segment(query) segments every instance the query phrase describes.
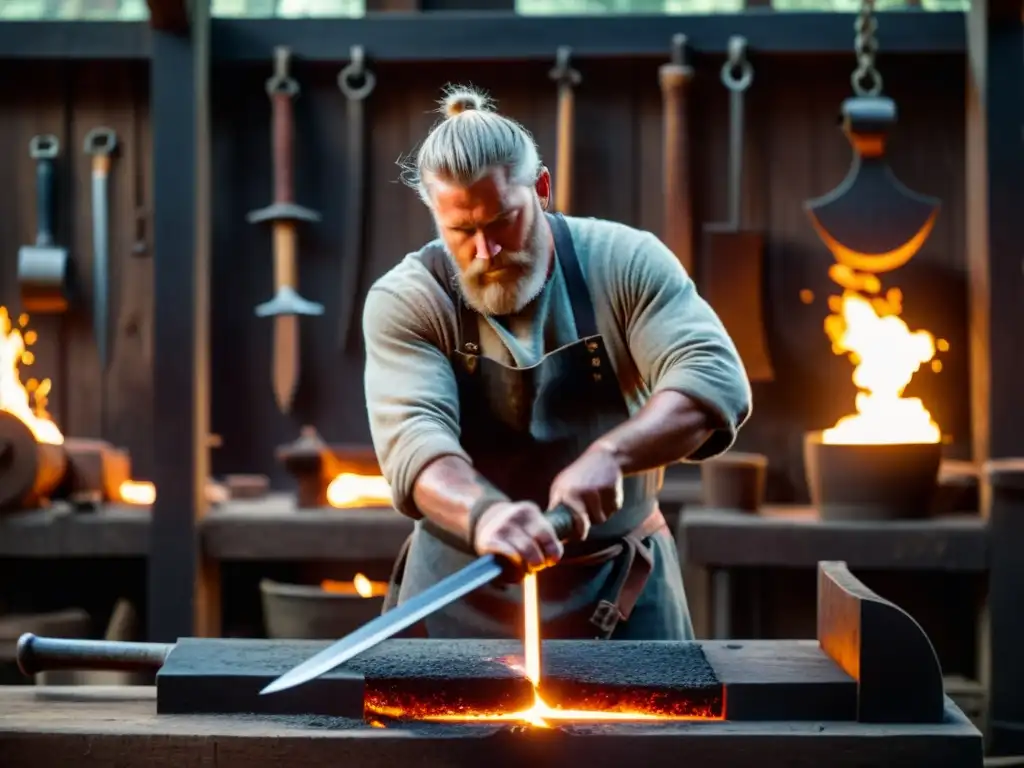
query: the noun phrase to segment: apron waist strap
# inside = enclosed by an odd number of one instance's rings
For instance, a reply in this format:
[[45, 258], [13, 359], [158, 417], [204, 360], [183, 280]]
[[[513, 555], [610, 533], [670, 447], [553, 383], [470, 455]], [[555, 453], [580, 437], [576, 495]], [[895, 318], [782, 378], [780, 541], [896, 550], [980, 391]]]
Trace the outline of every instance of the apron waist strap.
[[667, 522], [657, 505], [653, 511], [636, 529], [608, 546], [602, 542], [603, 548], [589, 552], [567, 554], [559, 565], [596, 565], [617, 560], [616, 567], [602, 591], [590, 620], [604, 640], [610, 638], [619, 622], [629, 618], [653, 570], [654, 562], [653, 551], [645, 540], [656, 533], [667, 528]]

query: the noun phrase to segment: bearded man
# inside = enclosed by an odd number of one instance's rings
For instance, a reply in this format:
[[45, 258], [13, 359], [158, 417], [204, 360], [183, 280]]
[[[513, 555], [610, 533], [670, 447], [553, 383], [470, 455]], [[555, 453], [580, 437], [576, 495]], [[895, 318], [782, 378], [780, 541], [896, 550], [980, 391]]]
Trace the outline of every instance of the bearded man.
[[[682, 460], [699, 461], [727, 450], [752, 409], [749, 383], [733, 342], [676, 258], [654, 235], [615, 222], [550, 214], [551, 180], [532, 137], [521, 124], [493, 110], [484, 93], [457, 87], [443, 101], [445, 118], [432, 129], [416, 154], [408, 180], [432, 213], [439, 237], [392, 268], [368, 292], [363, 318], [366, 351], [365, 390], [374, 447], [398, 510], [418, 522], [397, 564], [385, 608], [411, 598], [486, 552], [505, 556], [525, 572], [545, 568], [538, 581], [544, 638], [689, 639], [693, 636], [675, 545], [656, 502], [665, 465]], [[520, 635], [521, 586], [496, 585], [478, 590], [426, 619], [422, 628], [429, 637], [511, 638]], [[560, 503], [573, 511], [578, 541], [563, 545], [542, 513]]]

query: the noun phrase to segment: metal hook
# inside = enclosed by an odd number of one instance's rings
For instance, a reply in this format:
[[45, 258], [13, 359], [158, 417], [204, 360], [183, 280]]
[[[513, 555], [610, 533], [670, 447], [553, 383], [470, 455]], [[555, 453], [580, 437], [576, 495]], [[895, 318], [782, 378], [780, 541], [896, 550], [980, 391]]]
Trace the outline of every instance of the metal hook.
[[351, 60], [350, 69], [350, 76], [355, 77], [360, 77], [364, 75], [365, 71], [365, 54], [363, 46], [356, 45], [351, 47], [350, 56]]
[[281, 93], [293, 96], [299, 92], [299, 87], [297, 83], [290, 75], [291, 50], [284, 46], [277, 46], [274, 50], [274, 74], [266, 82], [266, 92], [270, 95]]
[[375, 89], [376, 79], [372, 71], [366, 67], [364, 46], [355, 45], [350, 48], [350, 63], [342, 69], [338, 76], [338, 87], [348, 99], [355, 100], [365, 99]]
[[672, 36], [671, 45], [671, 49], [670, 60], [671, 64], [679, 66], [685, 66], [687, 57], [687, 48], [688, 40], [686, 34], [678, 33]]
[[289, 48], [282, 46], [277, 46], [274, 51], [275, 66], [274, 64], [275, 77], [286, 80], [289, 76], [289, 67], [291, 56], [291, 52]]
[[721, 71], [721, 78], [723, 83], [729, 90], [737, 92], [745, 91], [751, 83], [753, 78], [753, 68], [746, 55], [747, 49], [747, 41], [743, 36], [731, 36], [728, 42], [728, 57]]

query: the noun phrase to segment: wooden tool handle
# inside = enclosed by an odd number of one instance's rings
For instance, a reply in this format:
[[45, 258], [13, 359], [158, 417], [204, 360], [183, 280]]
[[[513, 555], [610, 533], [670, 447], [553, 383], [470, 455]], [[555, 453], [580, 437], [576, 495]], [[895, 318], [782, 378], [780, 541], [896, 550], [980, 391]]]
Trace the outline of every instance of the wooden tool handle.
[[571, 212], [572, 194], [572, 171], [574, 147], [574, 87], [581, 82], [581, 74], [570, 65], [571, 51], [569, 47], [563, 46], [557, 50], [555, 67], [548, 74], [558, 85], [557, 134], [557, 149], [554, 198], [554, 207], [556, 211], [567, 215]]
[[572, 194], [572, 162], [574, 150], [574, 94], [571, 85], [562, 85], [559, 89], [559, 96], [557, 116], [557, 149], [555, 187], [555, 210], [567, 215], [571, 212]]
[[688, 273], [692, 274], [694, 268], [692, 209], [690, 186], [689, 140], [686, 107], [689, 86], [693, 76], [693, 69], [685, 64], [683, 54], [684, 38], [679, 41], [678, 36], [673, 42], [673, 60], [659, 68], [659, 78], [663, 99], [663, 140], [664, 144], [663, 169], [663, 228], [665, 244], [672, 250]]

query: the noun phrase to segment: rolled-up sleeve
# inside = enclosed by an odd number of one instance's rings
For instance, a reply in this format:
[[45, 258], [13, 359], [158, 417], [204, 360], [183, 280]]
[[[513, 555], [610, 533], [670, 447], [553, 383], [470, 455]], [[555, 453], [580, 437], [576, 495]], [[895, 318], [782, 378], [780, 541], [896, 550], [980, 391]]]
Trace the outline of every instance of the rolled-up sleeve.
[[440, 347], [426, 320], [410, 301], [382, 287], [374, 287], [368, 293], [363, 312], [363, 325], [366, 353], [364, 380], [369, 423], [374, 446], [383, 475], [390, 485], [396, 510], [415, 519], [422, 516], [412, 498], [414, 484], [421, 471], [431, 462], [445, 455], [457, 455], [470, 461], [459, 440], [459, 407], [456, 380], [449, 360]]
[[641, 375], [653, 393], [664, 390], [678, 391], [702, 403], [715, 418], [713, 435], [688, 459], [699, 460], [721, 454], [732, 445], [739, 429], [750, 415], [752, 398], [749, 380], [734, 343], [713, 309], [698, 293], [692, 280], [669, 249], [652, 234], [643, 238], [627, 262], [623, 292], [627, 298], [626, 334], [630, 351]]

